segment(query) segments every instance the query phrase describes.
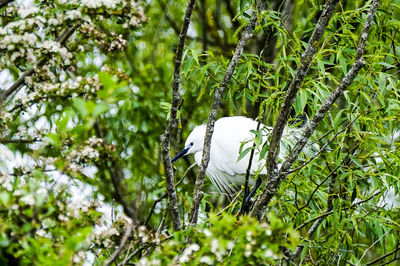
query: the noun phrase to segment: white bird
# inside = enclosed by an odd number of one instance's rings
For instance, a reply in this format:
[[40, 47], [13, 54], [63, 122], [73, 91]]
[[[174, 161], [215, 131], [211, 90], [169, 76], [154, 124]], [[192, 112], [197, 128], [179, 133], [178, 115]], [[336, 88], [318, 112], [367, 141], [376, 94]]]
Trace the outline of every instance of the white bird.
[[[244, 151], [253, 145], [256, 134], [252, 133], [256, 131], [258, 122], [242, 116], [235, 116], [233, 117], [225, 117], [220, 119], [215, 122], [214, 132], [212, 137], [210, 155], [210, 160], [206, 170], [206, 174], [221, 193], [232, 196], [244, 182], [249, 162], [250, 152], [249, 152], [239, 160], [240, 151]], [[184, 149], [175, 156], [171, 161], [174, 162], [178, 159], [186, 155], [193, 153], [196, 162], [200, 167], [202, 158], [206, 125], [201, 125], [194, 128], [187, 138]], [[256, 149], [253, 157], [250, 175], [253, 176], [258, 172], [260, 174], [266, 174], [266, 159], [259, 156], [264, 143], [273, 129], [262, 124], [261, 123], [260, 128], [262, 131], [262, 140]], [[279, 158], [281, 161], [290, 151], [301, 132], [298, 128], [289, 128], [284, 131], [281, 143]], [[251, 183], [254, 184], [254, 179]]]

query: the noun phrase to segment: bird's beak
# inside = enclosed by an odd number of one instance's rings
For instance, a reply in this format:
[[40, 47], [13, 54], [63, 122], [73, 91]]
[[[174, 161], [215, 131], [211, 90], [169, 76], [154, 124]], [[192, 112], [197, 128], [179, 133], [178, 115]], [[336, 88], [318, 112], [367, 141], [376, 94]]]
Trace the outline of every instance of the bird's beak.
[[173, 163], [180, 158], [186, 155], [188, 151], [190, 148], [191, 147], [186, 147], [188, 148], [185, 148], [177, 154], [171, 159], [171, 163]]

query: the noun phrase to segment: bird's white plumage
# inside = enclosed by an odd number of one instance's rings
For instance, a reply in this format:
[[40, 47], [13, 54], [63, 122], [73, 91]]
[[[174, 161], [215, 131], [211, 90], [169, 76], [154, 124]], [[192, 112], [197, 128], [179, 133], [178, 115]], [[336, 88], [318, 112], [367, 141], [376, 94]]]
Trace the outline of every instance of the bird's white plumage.
[[[206, 174], [219, 191], [231, 195], [243, 184], [250, 157], [250, 152], [245, 155], [242, 159], [238, 161], [240, 148], [243, 142], [242, 152], [249, 147], [253, 146], [253, 140], [255, 136], [251, 131], [257, 129], [257, 122], [249, 118], [238, 116], [233, 117], [225, 117], [216, 121], [211, 144], [210, 159], [206, 172]], [[187, 154], [194, 153], [194, 157], [197, 164], [201, 164], [203, 146], [206, 128], [205, 124], [194, 128], [188, 137], [185, 144], [185, 149], [188, 149]], [[294, 144], [300, 133], [299, 129], [290, 128], [285, 130], [281, 144], [281, 148], [279, 156], [281, 160], [289, 151]], [[253, 158], [251, 170], [251, 175], [254, 175], [258, 170], [260, 174], [266, 174], [266, 160], [260, 157], [260, 150], [256, 150]], [[268, 136], [273, 129], [261, 124], [259, 128], [263, 130], [263, 137], [262, 144], [267, 140]]]

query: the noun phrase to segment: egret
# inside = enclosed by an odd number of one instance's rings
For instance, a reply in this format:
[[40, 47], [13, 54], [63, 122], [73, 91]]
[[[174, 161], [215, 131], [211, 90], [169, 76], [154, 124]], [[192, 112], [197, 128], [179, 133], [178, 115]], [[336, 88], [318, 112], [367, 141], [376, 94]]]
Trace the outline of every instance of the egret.
[[[244, 184], [250, 157], [250, 151], [243, 155], [248, 148], [253, 146], [258, 122], [246, 117], [239, 116], [221, 118], [215, 122], [214, 131], [211, 142], [210, 159], [208, 166], [206, 170], [206, 174], [221, 193], [231, 196]], [[186, 140], [184, 149], [174, 156], [170, 162], [174, 162], [185, 155], [194, 154], [195, 163], [200, 166], [202, 158], [206, 125], [201, 125], [194, 128]], [[262, 175], [266, 173], [266, 160], [260, 155], [263, 145], [267, 140], [272, 128], [261, 124], [260, 129], [262, 133], [262, 138], [261, 145], [257, 145], [253, 158], [250, 170], [251, 184], [255, 184], [253, 178], [257, 173]], [[287, 155], [300, 135], [300, 129], [296, 128], [286, 128], [282, 137], [279, 158], [281, 160]], [[255, 189], [261, 184], [261, 179], [258, 177]], [[255, 193], [254, 188], [249, 196]], [[241, 150], [242, 156], [239, 155]]]

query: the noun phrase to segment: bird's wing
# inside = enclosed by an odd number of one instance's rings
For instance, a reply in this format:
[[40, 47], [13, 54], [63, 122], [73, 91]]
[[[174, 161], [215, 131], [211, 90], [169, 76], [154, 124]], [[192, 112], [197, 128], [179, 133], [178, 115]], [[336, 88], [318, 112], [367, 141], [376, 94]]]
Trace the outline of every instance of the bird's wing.
[[210, 179], [214, 185], [220, 192], [227, 195], [232, 197], [234, 194], [238, 189], [238, 188], [232, 176], [221, 170], [215, 167], [215, 166], [211, 161], [207, 168], [206, 174]]
[[[225, 172], [233, 176], [238, 174], [241, 175], [245, 174], [248, 166], [250, 156], [250, 152], [245, 155], [242, 159], [238, 161], [240, 148], [243, 142], [242, 152], [248, 147], [252, 147], [254, 135], [250, 130], [256, 130], [257, 126], [257, 122], [245, 117], [228, 117], [226, 118], [222, 118], [216, 122], [212, 145], [212, 155], [214, 158], [215, 166]], [[259, 155], [256, 153], [253, 159], [251, 171], [252, 173], [262, 167], [265, 162], [263, 160], [259, 161]], [[262, 128], [265, 125], [261, 125]]]

